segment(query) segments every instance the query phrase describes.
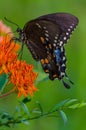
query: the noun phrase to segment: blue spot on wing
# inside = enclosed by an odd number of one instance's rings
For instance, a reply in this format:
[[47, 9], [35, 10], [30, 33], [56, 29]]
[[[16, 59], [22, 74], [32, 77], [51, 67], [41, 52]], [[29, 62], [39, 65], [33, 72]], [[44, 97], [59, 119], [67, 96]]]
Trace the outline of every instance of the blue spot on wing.
[[60, 57], [61, 51], [59, 49], [55, 49], [57, 50], [54, 50], [54, 53], [56, 57], [56, 61], [59, 65], [61, 61], [61, 55]]

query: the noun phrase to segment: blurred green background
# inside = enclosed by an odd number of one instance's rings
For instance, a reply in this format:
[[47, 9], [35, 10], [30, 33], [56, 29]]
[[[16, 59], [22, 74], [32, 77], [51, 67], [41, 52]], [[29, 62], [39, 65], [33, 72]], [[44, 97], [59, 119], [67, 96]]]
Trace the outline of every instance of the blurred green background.
[[[5, 23], [6, 24], [13, 28], [11, 29], [14, 31], [16, 30], [16, 26], [11, 24], [4, 20], [5, 16], [16, 23], [22, 28], [26, 22], [39, 16], [45, 14], [57, 12], [68, 12], [72, 14], [73, 14], [79, 18], [79, 25], [73, 34], [71, 38], [66, 46], [67, 64], [67, 73], [74, 83], [70, 90], [67, 90], [62, 84], [62, 83], [57, 80], [53, 81], [48, 80], [39, 82], [36, 86], [40, 89], [39, 90], [32, 98], [32, 103], [30, 103], [29, 108], [33, 107], [33, 103], [37, 100], [39, 100], [40, 101], [42, 106], [45, 111], [49, 110], [54, 104], [58, 102], [67, 98], [77, 98], [77, 99], [86, 101], [86, 58], [85, 60], [86, 52], [86, 4], [86, 0], [62, 0], [64, 1], [58, 0], [33, 0], [35, 1], [29, 0], [1, 0], [0, 3], [0, 19], [2, 19]], [[65, 127], [62, 121], [61, 118], [42, 118], [37, 120], [31, 121], [29, 125], [20, 124], [15, 128], [11, 128], [11, 130], [49, 130], [86, 130], [86, 107], [83, 108], [75, 110], [67, 110], [66, 112], [68, 116], [68, 120], [69, 120], [66, 126]], [[14, 94], [2, 99], [0, 99], [0, 110], [8, 111], [9, 113], [14, 111], [14, 107], [16, 106], [18, 102], [17, 96], [18, 95]], [[26, 49], [28, 48], [24, 48], [24, 52], [23, 57], [27, 62], [35, 65], [35, 70], [39, 72], [40, 63], [38, 66], [36, 63], [32, 58], [30, 52]], [[40, 75], [46, 76], [42, 70], [38, 78], [42, 76]], [[10, 129], [6, 128], [6, 130]]]

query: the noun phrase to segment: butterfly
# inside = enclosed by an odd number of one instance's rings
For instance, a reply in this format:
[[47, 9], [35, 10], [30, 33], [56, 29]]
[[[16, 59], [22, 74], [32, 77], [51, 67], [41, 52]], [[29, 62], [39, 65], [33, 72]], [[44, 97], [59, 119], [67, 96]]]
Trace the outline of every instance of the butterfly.
[[20, 37], [15, 39], [17, 40], [25, 44], [27, 44], [26, 45], [30, 51], [33, 57], [36, 61], [40, 61], [43, 69], [45, 73], [48, 73], [49, 75], [50, 80], [52, 80], [57, 79], [62, 80], [63, 83], [66, 88], [70, 88], [70, 85], [68, 84], [63, 80], [65, 76], [71, 83], [73, 83], [68, 77], [66, 73], [66, 61], [65, 50], [64, 45], [65, 45], [72, 34], [72, 33], [78, 24], [78, 18], [71, 14], [65, 13], [52, 13], [54, 14], [49, 14], [41, 16], [37, 18], [26, 23], [23, 29], [17, 28], [17, 31]]

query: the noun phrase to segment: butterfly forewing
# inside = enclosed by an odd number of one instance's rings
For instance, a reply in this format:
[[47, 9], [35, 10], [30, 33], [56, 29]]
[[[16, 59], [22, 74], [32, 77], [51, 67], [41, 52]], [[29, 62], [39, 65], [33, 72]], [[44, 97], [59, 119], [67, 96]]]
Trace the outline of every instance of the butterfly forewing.
[[[53, 53], [54, 47], [55, 43], [56, 44], [61, 32], [60, 31], [59, 26], [54, 23], [50, 22], [52, 21], [40, 20], [35, 20], [33, 21], [32, 21], [26, 24], [23, 30], [26, 35], [26, 38], [29, 39], [27, 44], [29, 44], [26, 46], [30, 47], [28, 46], [32, 46], [32, 50], [35, 51], [36, 51], [35, 53], [39, 56], [37, 56], [40, 61], [42, 58], [46, 58], [47, 57], [47, 53]], [[33, 58], [35, 57], [34, 55]]]
[[53, 13], [55, 14], [50, 14], [42, 16], [36, 19], [44, 20], [47, 19], [45, 20], [49, 20], [58, 25], [61, 31], [61, 34], [58, 40], [58, 44], [61, 46], [66, 43], [67, 43], [68, 39], [70, 38], [70, 36], [76, 27], [78, 23], [78, 18], [73, 15], [66, 13]]

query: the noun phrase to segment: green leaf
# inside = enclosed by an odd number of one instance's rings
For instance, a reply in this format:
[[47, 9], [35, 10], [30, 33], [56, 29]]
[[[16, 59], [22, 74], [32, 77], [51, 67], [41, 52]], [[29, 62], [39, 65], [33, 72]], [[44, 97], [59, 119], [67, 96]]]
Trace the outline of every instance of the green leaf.
[[64, 100], [56, 104], [50, 111], [50, 112], [54, 112], [53, 111], [61, 109], [70, 99], [65, 99], [67, 100]]
[[86, 106], [86, 102], [80, 102], [82, 103], [77, 103], [70, 106], [67, 108], [75, 109], [80, 108], [84, 106]]
[[29, 125], [29, 121], [27, 120], [22, 120], [20, 121], [26, 125]]
[[59, 111], [59, 112], [63, 121], [66, 126], [68, 119], [64, 111], [60, 110]]
[[2, 119], [10, 117], [9, 116], [9, 114], [7, 112], [3, 112], [1, 117]]
[[28, 108], [27, 105], [22, 102], [20, 102], [20, 104], [24, 111], [29, 117], [30, 115], [30, 113]]
[[69, 106], [75, 103], [76, 102], [78, 102], [78, 99], [71, 99], [67, 102], [66, 102], [65, 106]]
[[4, 72], [4, 74], [0, 75], [0, 92], [2, 92], [8, 80], [7, 81], [7, 76]]
[[38, 114], [42, 114], [40, 110], [39, 112], [39, 110], [35, 108], [32, 112]]
[[42, 115], [43, 113], [43, 109], [39, 101], [36, 101], [36, 103], [38, 106], [38, 108], [37, 108], [39, 112], [41, 112]]
[[78, 109], [79, 108], [86, 106], [86, 102], [83, 102], [79, 103]]

